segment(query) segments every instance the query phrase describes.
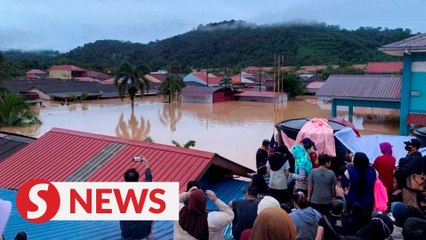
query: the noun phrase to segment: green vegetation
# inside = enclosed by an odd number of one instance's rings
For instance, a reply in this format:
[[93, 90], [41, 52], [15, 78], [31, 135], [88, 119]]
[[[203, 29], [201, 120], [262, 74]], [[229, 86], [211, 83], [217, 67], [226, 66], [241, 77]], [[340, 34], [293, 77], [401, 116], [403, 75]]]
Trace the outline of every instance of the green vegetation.
[[303, 95], [305, 91], [304, 86], [297, 78], [298, 78], [297, 74], [293, 71], [288, 71], [290, 72], [282, 72], [280, 75], [279, 83], [277, 83], [276, 89], [279, 89], [278, 86], [284, 90], [288, 95], [289, 99], [293, 99], [300, 95]]
[[118, 68], [115, 74], [115, 84], [118, 89], [118, 92], [121, 99], [128, 95], [131, 101], [131, 106], [133, 110], [134, 106], [134, 99], [138, 91], [140, 92], [140, 96], [143, 97], [145, 91], [149, 91], [149, 85], [148, 81], [145, 77], [146, 74], [150, 73], [150, 69], [143, 65], [134, 67], [128, 62], [123, 62]]
[[[182, 146], [185, 148], [195, 147], [196, 141], [192, 140], [190, 140]], [[173, 140], [172, 139], [172, 143], [177, 147], [182, 147], [177, 141]]]
[[224, 78], [220, 80], [219, 85], [221, 87], [228, 88], [232, 88], [232, 80], [229, 76], [225, 76]]
[[364, 74], [364, 70], [355, 68], [349, 63], [344, 63], [340, 65], [338, 66], [340, 67], [334, 69], [330, 66], [326, 69], [323, 71], [318, 71], [319, 74], [321, 74], [320, 77], [323, 80], [327, 80], [330, 75], [333, 74]]
[[300, 24], [262, 25], [248, 24], [242, 21], [227, 21], [223, 22], [205, 25], [201, 25], [195, 30], [160, 41], [151, 42], [146, 45], [135, 43], [112, 40], [102, 40], [79, 47], [62, 56], [69, 62], [83, 64], [96, 63], [106, 69], [110, 68], [122, 60], [128, 60], [137, 65], [144, 63], [154, 69], [162, 68], [167, 70], [175, 61], [180, 63], [179, 69], [198, 68], [208, 68], [231, 67], [239, 70], [241, 66], [255, 65], [272, 66], [274, 54], [280, 54], [285, 56], [285, 64], [297, 66], [306, 65], [317, 65], [321, 64], [330, 65], [339, 64], [343, 62], [364, 63], [371, 61], [386, 61], [398, 59], [377, 51], [379, 47], [411, 36], [411, 31], [407, 29], [388, 29], [363, 27], [356, 30], [347, 30], [334, 26], [323, 24], [304, 25]]
[[184, 87], [186, 86], [183, 80], [180, 76], [176, 75], [169, 75], [161, 85], [160, 88], [160, 92], [164, 97], [168, 97], [168, 102], [170, 103], [176, 98], [174, 97], [179, 97]]
[[10, 93], [3, 91], [0, 97], [0, 127], [9, 126], [26, 126], [34, 124], [40, 123], [40, 121], [35, 114], [31, 111], [30, 107], [21, 96], [16, 94]]
[[83, 91], [81, 95], [80, 96], [80, 101], [84, 102], [88, 97], [88, 92], [87, 91]]

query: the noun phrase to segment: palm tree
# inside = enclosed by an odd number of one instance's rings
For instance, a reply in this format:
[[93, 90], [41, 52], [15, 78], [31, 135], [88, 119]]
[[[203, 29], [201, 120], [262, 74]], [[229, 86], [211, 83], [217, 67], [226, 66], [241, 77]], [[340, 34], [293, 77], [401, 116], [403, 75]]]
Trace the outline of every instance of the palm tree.
[[148, 81], [145, 76], [151, 72], [146, 66], [142, 65], [135, 67], [131, 66], [129, 62], [125, 62], [120, 65], [115, 74], [115, 84], [118, 89], [118, 92], [121, 99], [128, 95], [131, 101], [131, 106], [133, 110], [134, 106], [134, 98], [139, 90], [142, 98], [146, 90], [146, 93], [149, 89], [149, 85]]
[[161, 85], [160, 88], [160, 93], [165, 97], [169, 96], [168, 97], [169, 101], [167, 102], [171, 103], [175, 96], [179, 97], [184, 87], [186, 86], [182, 78], [177, 75], [169, 75]]
[[220, 80], [219, 85], [221, 87], [228, 88], [232, 88], [232, 80], [229, 76], [225, 76], [224, 78]]
[[40, 123], [40, 121], [36, 115], [31, 111], [30, 107], [21, 96], [13, 93], [4, 92], [0, 97], [0, 127], [7, 126], [26, 126], [34, 124]]

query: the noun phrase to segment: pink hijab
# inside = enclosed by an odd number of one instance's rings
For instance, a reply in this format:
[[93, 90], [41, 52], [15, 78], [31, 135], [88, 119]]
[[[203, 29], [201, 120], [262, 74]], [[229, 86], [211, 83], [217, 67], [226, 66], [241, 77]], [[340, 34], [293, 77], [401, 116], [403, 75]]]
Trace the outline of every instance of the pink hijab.
[[3, 233], [9, 218], [11, 212], [12, 206], [11, 202], [0, 199], [0, 238]]
[[392, 145], [388, 142], [383, 142], [379, 144], [381, 152], [384, 154], [382, 155], [388, 156], [392, 156]]

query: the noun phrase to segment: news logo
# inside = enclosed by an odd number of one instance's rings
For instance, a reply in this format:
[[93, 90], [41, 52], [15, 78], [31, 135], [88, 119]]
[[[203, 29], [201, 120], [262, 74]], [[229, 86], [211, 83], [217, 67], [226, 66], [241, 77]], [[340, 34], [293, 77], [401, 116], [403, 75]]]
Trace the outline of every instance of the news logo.
[[18, 191], [16, 199], [17, 208], [21, 216], [28, 221], [35, 223], [42, 223], [51, 220], [174, 220], [178, 220], [179, 195], [177, 182], [50, 182], [45, 180], [37, 179], [26, 182]]

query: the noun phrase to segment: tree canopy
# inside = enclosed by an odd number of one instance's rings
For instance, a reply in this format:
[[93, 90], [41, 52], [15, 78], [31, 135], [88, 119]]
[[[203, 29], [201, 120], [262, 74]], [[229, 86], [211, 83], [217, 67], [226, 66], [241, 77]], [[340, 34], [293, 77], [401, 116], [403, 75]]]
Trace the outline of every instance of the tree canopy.
[[99, 40], [76, 48], [64, 54], [54, 51], [25, 52], [21, 51], [7, 51], [3, 53], [10, 61], [7, 73], [14, 77], [17, 73], [16, 69], [26, 70], [37, 67], [45, 70], [49, 66], [53, 64], [73, 64], [84, 68], [106, 72], [111, 71], [123, 61], [127, 61], [134, 65], [144, 64], [153, 69], [178, 69], [182, 72], [189, 72], [191, 68], [218, 68], [229, 67], [238, 70], [245, 66], [254, 65], [272, 66], [275, 53], [285, 56], [285, 65], [299, 66], [304, 65], [332, 65], [344, 62], [359, 63], [366, 63], [372, 61], [389, 61], [399, 59], [377, 51], [379, 47], [412, 36], [410, 29], [395, 28], [397, 29], [362, 27], [355, 30], [349, 30], [323, 23], [311, 24], [280, 24], [260, 25], [252, 24], [242, 21], [231, 20], [199, 26], [194, 30], [162, 40], [145, 44], [114, 40]]

